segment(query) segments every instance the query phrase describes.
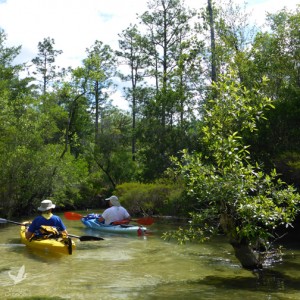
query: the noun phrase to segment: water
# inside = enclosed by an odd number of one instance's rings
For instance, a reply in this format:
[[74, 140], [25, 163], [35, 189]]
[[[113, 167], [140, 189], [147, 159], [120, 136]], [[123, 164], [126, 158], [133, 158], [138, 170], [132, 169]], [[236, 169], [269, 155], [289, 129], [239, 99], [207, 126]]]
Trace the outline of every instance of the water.
[[299, 244], [291, 245], [285, 250], [282, 262], [268, 268], [261, 276], [242, 269], [234, 256], [231, 246], [227, 244], [225, 239], [221, 237], [211, 242], [203, 244], [189, 244], [185, 246], [178, 245], [174, 242], [167, 242], [160, 238], [162, 232], [167, 229], [165, 225], [156, 223], [150, 227], [152, 231], [151, 235], [144, 237], [101, 234], [84, 228], [80, 221], [68, 221], [64, 219], [70, 233], [77, 235], [96, 235], [105, 237], [105, 241], [89, 241], [81, 242], [77, 240], [77, 248], [72, 255], [54, 256], [49, 253], [35, 252], [20, 244], [18, 225], [0, 225], [0, 299], [112, 299], [173, 299], [212, 299], [216, 300], [223, 299], [238, 300], [243, 299], [284, 300], [300, 299], [300, 249]]

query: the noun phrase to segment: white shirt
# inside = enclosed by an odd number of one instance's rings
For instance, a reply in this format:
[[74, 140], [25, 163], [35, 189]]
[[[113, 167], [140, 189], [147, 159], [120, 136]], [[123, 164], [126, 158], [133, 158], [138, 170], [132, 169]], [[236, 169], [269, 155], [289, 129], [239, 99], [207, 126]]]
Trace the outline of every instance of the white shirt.
[[130, 216], [126, 209], [124, 207], [120, 206], [112, 206], [104, 211], [102, 214], [102, 216], [105, 220], [105, 224], [108, 225], [116, 221], [120, 221], [124, 219], [129, 218]]

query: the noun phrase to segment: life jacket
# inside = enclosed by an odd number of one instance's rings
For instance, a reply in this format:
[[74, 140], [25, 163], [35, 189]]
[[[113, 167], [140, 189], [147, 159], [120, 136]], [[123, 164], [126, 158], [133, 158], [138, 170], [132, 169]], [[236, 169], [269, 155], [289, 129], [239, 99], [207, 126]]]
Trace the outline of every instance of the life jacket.
[[47, 239], [52, 238], [56, 239], [61, 238], [67, 238], [67, 236], [65, 233], [61, 233], [54, 227], [46, 225], [41, 225], [39, 229], [35, 232], [30, 240], [35, 239]]
[[41, 225], [39, 229], [40, 233], [42, 234], [44, 238], [51, 238], [49, 237], [54, 238], [59, 237], [60, 235], [59, 230], [58, 232], [57, 228], [50, 226], [45, 225]]
[[88, 219], [97, 219], [101, 217], [101, 214], [91, 213], [87, 215], [83, 218]]

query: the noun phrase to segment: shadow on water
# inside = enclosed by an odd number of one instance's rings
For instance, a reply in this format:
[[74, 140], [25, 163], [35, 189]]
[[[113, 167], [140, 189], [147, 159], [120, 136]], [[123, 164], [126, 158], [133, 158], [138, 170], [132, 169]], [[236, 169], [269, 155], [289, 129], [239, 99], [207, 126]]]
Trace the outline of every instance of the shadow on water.
[[[293, 278], [276, 271], [270, 270], [264, 270], [259, 273], [251, 274], [255, 276], [243, 277], [233, 277], [227, 278], [216, 276], [207, 276], [198, 280], [191, 280], [176, 282], [172, 282], [164, 284], [159, 284], [154, 287], [144, 289], [142, 299], [146, 300], [147, 299], [155, 300], [164, 299], [180, 300], [185, 299], [192, 300], [196, 299], [211, 300], [226, 300], [224, 299], [238, 300], [242, 299], [249, 300], [256, 300], [260, 299], [273, 300], [299, 299], [299, 295], [298, 292], [300, 291], [299, 278]], [[290, 298], [286, 296], [290, 294]], [[296, 292], [296, 296], [293, 294]]]
[[59, 263], [59, 261], [65, 259], [67, 255], [57, 253], [49, 252], [42, 250], [38, 250], [29, 248], [25, 246], [24, 247], [20, 247], [16, 248], [14, 247], [10, 248], [10, 251], [20, 255], [21, 253], [25, 259], [26, 258], [35, 262], [42, 262], [51, 263], [49, 262], [55, 263]]
[[242, 278], [236, 277], [232, 278], [228, 278], [213, 276], [208, 276], [201, 280], [201, 284], [210, 285], [218, 287], [218, 288], [223, 287], [227, 289], [238, 290], [244, 290], [255, 291], [257, 290], [270, 293], [274, 292], [275, 293], [279, 291], [289, 290], [300, 291], [299, 278], [293, 278], [280, 272], [272, 270], [264, 270], [254, 273], [256, 277], [250, 278]]
[[56, 253], [43, 250], [41, 250], [29, 248], [25, 245], [21, 243], [20, 244], [20, 239], [14, 239], [9, 239], [8, 242], [7, 247], [10, 252], [15, 253], [19, 255], [22, 254], [24, 257], [29, 259], [33, 261], [42, 262], [59, 262], [60, 259], [63, 259], [67, 256], [64, 254]]

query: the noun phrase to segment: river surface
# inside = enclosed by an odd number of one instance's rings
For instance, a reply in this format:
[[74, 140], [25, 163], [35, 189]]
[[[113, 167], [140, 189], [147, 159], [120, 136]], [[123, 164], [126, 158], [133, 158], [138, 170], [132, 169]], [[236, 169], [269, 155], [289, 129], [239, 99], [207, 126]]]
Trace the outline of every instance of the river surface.
[[233, 254], [233, 250], [222, 236], [205, 244], [188, 244], [182, 247], [174, 241], [165, 241], [160, 237], [164, 231], [175, 226], [157, 223], [150, 226], [151, 234], [143, 237], [106, 234], [84, 228], [80, 221], [68, 221], [62, 216], [70, 234], [81, 235], [96, 235], [104, 237], [103, 241], [76, 241], [77, 248], [72, 255], [59, 255], [54, 256], [49, 253], [33, 251], [20, 243], [18, 225], [8, 224], [0, 224], [0, 299], [98, 299], [102, 300], [125, 299], [135, 300], [146, 299], [180, 299], [249, 300], [300, 300], [300, 245], [297, 241], [293, 244], [289, 244], [283, 251], [282, 261], [268, 267], [264, 271], [260, 276], [249, 271], [242, 269]]

